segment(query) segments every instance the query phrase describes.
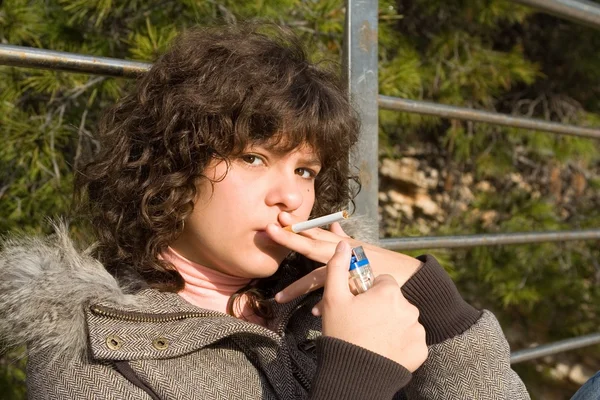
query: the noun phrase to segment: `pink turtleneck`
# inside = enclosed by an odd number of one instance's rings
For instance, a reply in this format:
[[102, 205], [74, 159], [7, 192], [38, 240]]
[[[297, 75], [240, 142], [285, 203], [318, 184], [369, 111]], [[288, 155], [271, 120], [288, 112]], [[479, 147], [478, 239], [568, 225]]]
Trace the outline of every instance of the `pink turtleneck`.
[[[198, 264], [182, 256], [169, 246], [161, 255], [162, 258], [173, 265], [183, 278], [185, 282], [184, 288], [178, 294], [190, 303], [199, 307], [222, 312], [227, 314], [227, 305], [230, 297], [237, 291], [248, 284], [252, 279], [231, 276]], [[234, 307], [236, 317], [261, 325], [265, 326], [265, 321], [254, 314], [245, 297], [241, 297]]]

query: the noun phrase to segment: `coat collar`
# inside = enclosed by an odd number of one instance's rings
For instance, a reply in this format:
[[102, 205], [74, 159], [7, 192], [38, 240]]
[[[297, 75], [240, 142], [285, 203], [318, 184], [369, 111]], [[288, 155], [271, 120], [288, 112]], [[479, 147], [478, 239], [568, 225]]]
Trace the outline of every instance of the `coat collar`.
[[248, 335], [267, 346], [279, 346], [285, 334], [286, 325], [294, 312], [301, 308], [309, 309], [318, 301], [319, 295], [315, 294], [302, 296], [289, 303], [279, 304], [272, 299], [268, 300], [273, 310], [274, 318], [268, 321], [267, 327], [248, 322], [217, 311], [200, 308], [189, 303], [175, 293], [160, 292], [153, 289], [144, 289], [137, 294], [139, 300], [135, 306], [125, 306], [105, 301], [92, 304], [85, 310], [91, 354], [94, 359], [105, 360], [158, 359], [180, 356], [209, 346], [227, 337], [238, 335]]

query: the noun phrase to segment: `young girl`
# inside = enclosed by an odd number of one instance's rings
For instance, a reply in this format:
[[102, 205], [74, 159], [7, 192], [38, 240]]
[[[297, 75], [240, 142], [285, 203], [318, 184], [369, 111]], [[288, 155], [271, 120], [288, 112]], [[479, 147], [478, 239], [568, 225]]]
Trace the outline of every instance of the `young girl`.
[[[0, 335], [11, 344], [28, 344], [28, 393], [33, 399], [393, 399], [527, 399], [527, 392], [509, 364], [509, 348], [492, 313], [478, 311], [463, 301], [449, 277], [431, 255], [415, 259], [350, 238], [336, 222], [328, 230], [316, 228], [297, 234], [281, 228], [346, 208], [354, 193], [347, 156], [357, 141], [359, 124], [336, 73], [310, 63], [294, 36], [278, 28], [245, 26], [194, 30], [182, 35], [138, 82], [136, 88], [107, 113], [100, 128], [101, 153], [77, 175], [77, 187], [97, 237], [97, 247], [79, 254], [60, 225], [54, 237], [45, 239], [15, 239], [6, 241], [0, 260]], [[377, 277], [371, 290], [354, 296], [347, 283], [351, 247], [363, 246]]]

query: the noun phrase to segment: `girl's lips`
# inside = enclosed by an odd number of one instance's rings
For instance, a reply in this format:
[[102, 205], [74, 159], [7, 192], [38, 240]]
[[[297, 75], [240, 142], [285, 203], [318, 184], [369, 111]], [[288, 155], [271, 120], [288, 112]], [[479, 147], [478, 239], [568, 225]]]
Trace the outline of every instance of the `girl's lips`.
[[259, 231], [266, 231], [267, 227], [272, 224], [278, 226], [280, 228], [282, 228], [282, 225], [278, 222], [274, 222], [270, 223], [265, 226], [258, 229], [256, 230]]
[[[266, 231], [268, 224], [267, 226], [256, 229], [255, 237], [258, 241], [259, 242], [265, 245], [272, 246], [282, 246], [277, 243], [271, 239], [271, 238]], [[282, 225], [277, 222], [272, 222], [274, 223], [269, 223], [275, 225], [279, 227]]]

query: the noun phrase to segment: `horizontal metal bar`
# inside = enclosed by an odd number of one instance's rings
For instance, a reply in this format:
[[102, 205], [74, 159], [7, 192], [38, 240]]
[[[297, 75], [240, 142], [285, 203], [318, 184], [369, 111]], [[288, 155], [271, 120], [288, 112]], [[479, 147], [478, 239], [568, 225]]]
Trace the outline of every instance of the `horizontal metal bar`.
[[543, 11], [561, 18], [565, 18], [574, 22], [579, 23], [596, 28], [600, 28], [600, 5], [589, 1], [581, 0], [513, 0], [513, 1], [542, 10]]
[[133, 78], [149, 70], [152, 64], [147, 63], [102, 57], [89, 56], [59, 51], [48, 50], [19, 46], [0, 44], [0, 65], [6, 65], [67, 71], [119, 77]]
[[548, 344], [537, 346], [533, 348], [516, 351], [511, 354], [511, 364], [514, 364], [558, 353], [593, 345], [600, 343], [600, 333], [597, 333], [564, 340]]
[[593, 229], [589, 230], [569, 231], [535, 232], [471, 235], [443, 236], [408, 238], [397, 238], [381, 239], [378, 243], [383, 247], [391, 250], [398, 251], [420, 249], [447, 248], [464, 248], [482, 246], [509, 245], [534, 243], [600, 239], [600, 229]]
[[[135, 77], [149, 70], [152, 64], [111, 58], [89, 56], [65, 52], [39, 49], [19, 46], [0, 44], [0, 65], [50, 69], [120, 77]], [[431, 115], [442, 117], [490, 123], [507, 126], [545, 131], [570, 135], [595, 138], [600, 138], [600, 129], [588, 128], [562, 124], [526, 118], [514, 117], [497, 113], [445, 105], [422, 101], [417, 101], [380, 95], [378, 101], [380, 107], [385, 109]]]
[[588, 128], [528, 118], [518, 117], [492, 112], [439, 104], [431, 102], [410, 100], [401, 98], [379, 95], [379, 106], [384, 109], [429, 115], [445, 118], [475, 121], [520, 128], [550, 132], [583, 137], [600, 138], [600, 128]]

